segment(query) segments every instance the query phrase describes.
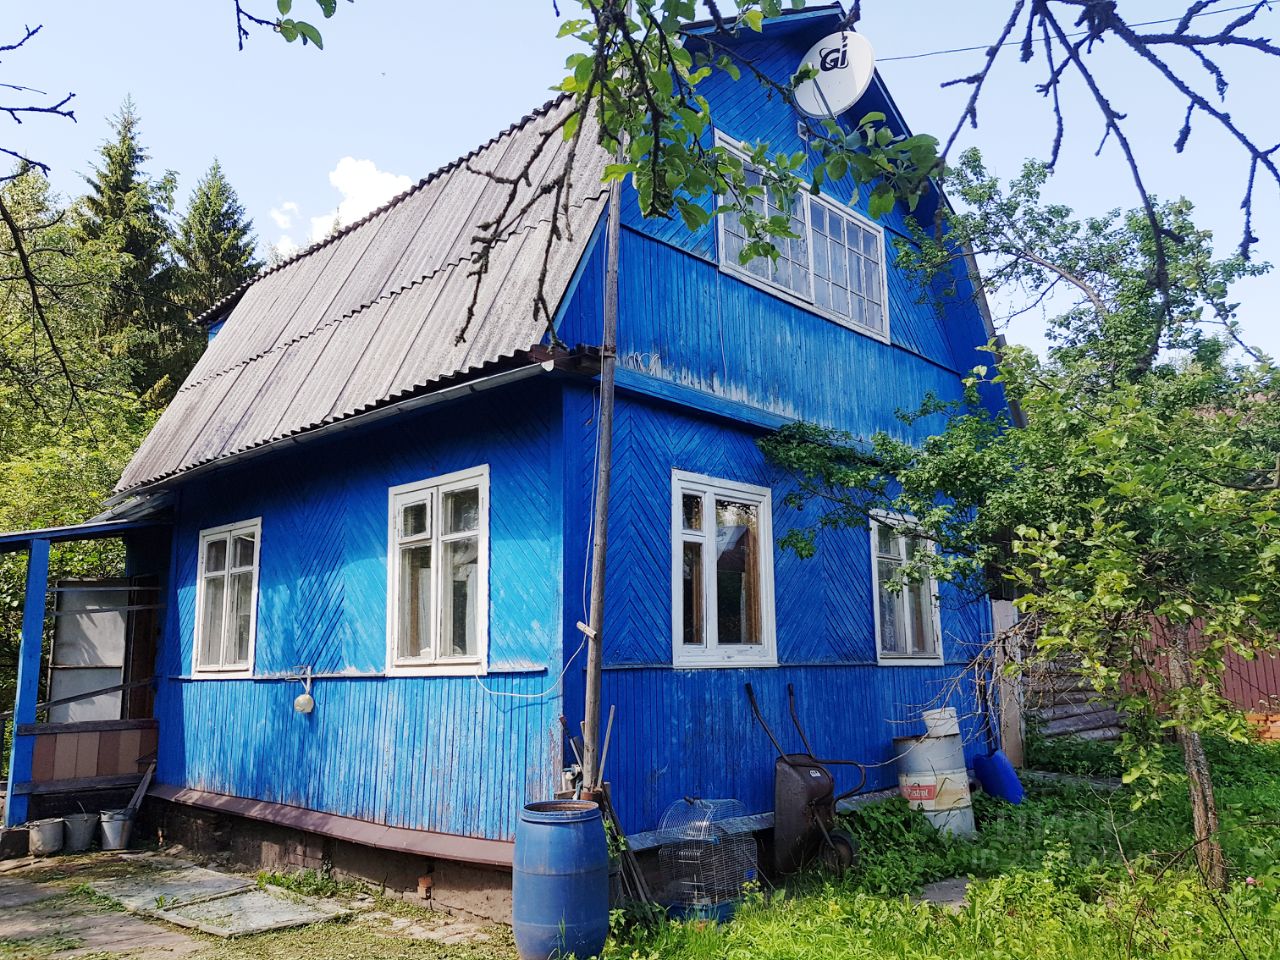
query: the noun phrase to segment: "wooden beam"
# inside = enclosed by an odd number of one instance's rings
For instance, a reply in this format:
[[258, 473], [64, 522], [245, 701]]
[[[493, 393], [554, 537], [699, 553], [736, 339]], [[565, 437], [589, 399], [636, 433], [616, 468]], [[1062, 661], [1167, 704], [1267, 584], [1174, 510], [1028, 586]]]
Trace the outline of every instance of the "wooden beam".
[[511, 842], [389, 826], [359, 819], [283, 804], [153, 783], [148, 795], [172, 802], [254, 819], [305, 832], [381, 849], [461, 862], [511, 869], [515, 844]]
[[158, 729], [158, 720], [151, 718], [143, 719], [76, 721], [57, 723], [21, 724], [16, 731], [19, 736], [37, 736], [42, 735], [129, 730]]
[[[15, 726], [34, 723], [36, 718], [48, 581], [49, 539], [32, 539], [30, 544], [14, 707]], [[13, 827], [26, 821], [28, 814], [27, 796], [15, 791], [15, 785], [31, 781], [34, 743], [31, 737], [14, 736], [11, 745], [8, 787], [5, 798], [4, 826]]]
[[99, 790], [120, 790], [137, 787], [143, 778], [141, 774], [85, 777], [38, 782], [27, 781], [15, 783], [12, 788], [15, 794], [21, 796], [78, 793]]

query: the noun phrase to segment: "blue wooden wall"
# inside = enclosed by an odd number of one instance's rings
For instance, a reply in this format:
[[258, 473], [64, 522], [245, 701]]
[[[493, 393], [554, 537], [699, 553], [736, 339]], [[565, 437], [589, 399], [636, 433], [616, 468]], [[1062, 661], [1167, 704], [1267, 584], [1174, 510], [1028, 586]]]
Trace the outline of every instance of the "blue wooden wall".
[[[742, 684], [752, 681], [776, 730], [784, 725], [786, 683], [794, 682], [814, 747], [826, 755], [874, 762], [869, 784], [879, 788], [895, 782], [891, 738], [921, 732], [920, 711], [942, 705], [957, 706], [971, 739], [977, 734], [972, 686], [960, 678], [989, 626], [989, 605], [944, 585], [940, 599], [945, 666], [879, 666], [876, 657], [869, 533], [865, 530], [824, 531], [815, 556], [805, 560], [774, 545], [778, 666], [752, 669], [673, 669], [671, 639], [671, 470], [680, 469], [771, 488], [775, 540], [815, 519], [816, 511], [799, 512], [783, 502], [794, 480], [767, 464], [755, 443], [763, 431], [633, 395], [623, 395], [617, 409], [607, 585], [604, 698], [618, 710], [607, 774], [614, 785], [616, 805], [628, 830], [650, 829], [669, 803], [685, 795], [738, 798], [754, 813], [771, 809], [773, 748], [748, 711]], [[594, 437], [593, 395], [570, 389], [564, 400], [567, 459], [572, 465], [566, 473], [566, 544], [584, 543]], [[572, 587], [582, 580], [583, 556], [566, 551], [566, 623], [581, 615], [581, 599]], [[569, 671], [564, 706], [575, 728], [581, 717], [581, 664]], [[576, 652], [580, 639], [574, 630], [566, 634], [566, 655]]]
[[[174, 535], [173, 592], [158, 671], [162, 679], [156, 708], [163, 733], [157, 774], [159, 782], [284, 803], [396, 825], [488, 838], [511, 838], [520, 803], [548, 796], [559, 774], [559, 696], [523, 700], [500, 695], [541, 693], [559, 672], [561, 643], [560, 534], [561, 484], [558, 395], [552, 387], [540, 383], [472, 397], [471, 401], [397, 418], [393, 425], [364, 429], [268, 456], [181, 489]], [[485, 463], [491, 466], [491, 606], [487, 678], [385, 678], [387, 487]], [[199, 529], [258, 516], [263, 520], [254, 680], [190, 679]], [[315, 712], [299, 716], [291, 707], [302, 686], [276, 678], [306, 664], [316, 673], [350, 675], [314, 682]]]

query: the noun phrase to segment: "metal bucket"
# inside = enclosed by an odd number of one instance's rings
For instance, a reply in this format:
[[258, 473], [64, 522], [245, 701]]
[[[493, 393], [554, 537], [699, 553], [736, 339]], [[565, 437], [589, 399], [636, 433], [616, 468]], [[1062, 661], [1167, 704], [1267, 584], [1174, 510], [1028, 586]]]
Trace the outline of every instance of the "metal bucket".
[[912, 808], [922, 811], [934, 826], [941, 831], [966, 837], [976, 832], [961, 737], [957, 733], [944, 736], [902, 737], [894, 739], [895, 754], [898, 758], [900, 792]]
[[64, 822], [62, 818], [50, 818], [28, 822], [26, 826], [28, 833], [29, 855], [34, 856], [46, 856], [58, 853], [64, 848]]
[[126, 849], [129, 842], [133, 819], [132, 814], [127, 808], [101, 811], [101, 833], [103, 850], [119, 850]]
[[78, 813], [65, 815], [64, 819], [65, 823], [65, 848], [67, 852], [81, 852], [89, 849], [99, 822], [99, 813]]
[[939, 737], [960, 734], [958, 718], [955, 708], [946, 707], [941, 709], [926, 710], [922, 712], [922, 718], [926, 727], [926, 736], [933, 737]]

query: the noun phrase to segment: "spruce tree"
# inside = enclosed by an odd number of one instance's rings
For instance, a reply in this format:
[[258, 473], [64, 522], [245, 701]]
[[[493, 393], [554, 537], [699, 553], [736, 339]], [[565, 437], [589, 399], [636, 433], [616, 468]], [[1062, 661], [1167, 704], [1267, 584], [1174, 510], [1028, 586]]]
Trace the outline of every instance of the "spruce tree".
[[227, 179], [216, 158], [193, 192], [186, 211], [178, 224], [173, 244], [183, 271], [183, 301], [195, 316], [255, 275], [262, 265], [256, 256], [252, 221], [248, 219], [235, 191]]
[[198, 354], [199, 334], [185, 309], [177, 302], [179, 274], [170, 249], [172, 234], [167, 217], [175, 185], [172, 173], [153, 181], [143, 167], [149, 158], [141, 142], [139, 117], [132, 100], [127, 98], [113, 121], [114, 136], [100, 147], [100, 161], [86, 181], [90, 189], [78, 206], [76, 221], [77, 238], [86, 250], [112, 264], [111, 276], [105, 283], [101, 331], [107, 348], [131, 362], [133, 386], [139, 394], [148, 394], [158, 402], [167, 401]]

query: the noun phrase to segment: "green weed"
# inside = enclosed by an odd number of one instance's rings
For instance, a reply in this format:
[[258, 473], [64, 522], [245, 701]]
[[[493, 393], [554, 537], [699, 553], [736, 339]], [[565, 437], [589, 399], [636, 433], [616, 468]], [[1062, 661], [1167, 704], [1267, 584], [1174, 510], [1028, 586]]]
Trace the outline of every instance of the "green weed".
[[[1174, 785], [1160, 801], [1134, 810], [1127, 790], [1106, 791], [1069, 783], [1034, 786], [1020, 807], [980, 795], [974, 798], [979, 835], [970, 841], [941, 835], [900, 800], [860, 808], [845, 824], [861, 844], [861, 865], [854, 875], [838, 880], [815, 873], [796, 878], [770, 897], [751, 897], [729, 924], [682, 922], [618, 927], [606, 953], [610, 960], [699, 960], [726, 957], [766, 960], [860, 960], [887, 955], [902, 960], [1052, 957], [1056, 960], [1176, 957], [1185, 960], [1280, 957], [1280, 796], [1280, 746], [1209, 743], [1222, 814], [1224, 847], [1233, 869], [1231, 887], [1221, 895], [1207, 892], [1189, 856], [1190, 818], [1186, 798]], [[1057, 769], [1086, 776], [1111, 776], [1109, 747], [1095, 745], [1054, 748]], [[911, 895], [931, 881], [956, 876], [972, 877], [964, 907], [957, 911], [913, 901]]]

